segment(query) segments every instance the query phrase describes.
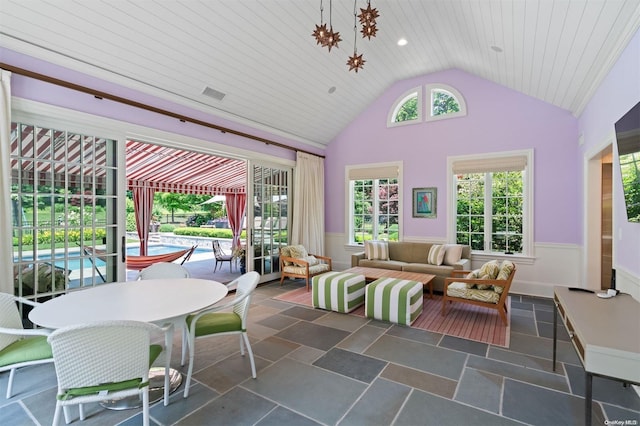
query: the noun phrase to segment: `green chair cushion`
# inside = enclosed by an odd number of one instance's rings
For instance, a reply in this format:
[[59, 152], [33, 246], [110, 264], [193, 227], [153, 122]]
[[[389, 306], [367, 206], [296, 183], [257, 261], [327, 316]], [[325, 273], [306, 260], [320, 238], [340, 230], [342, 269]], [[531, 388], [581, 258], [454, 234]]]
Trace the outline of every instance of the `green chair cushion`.
[[[242, 320], [240, 316], [233, 312], [214, 312], [216, 313], [204, 314], [197, 322], [195, 332], [196, 337], [226, 332], [237, 331], [242, 331]], [[187, 320], [188, 327], [190, 327], [194, 316], [189, 316]]]
[[52, 358], [52, 351], [50, 346], [47, 341], [47, 336], [34, 336], [21, 339], [11, 344], [0, 351], [0, 367], [20, 363]]
[[97, 394], [101, 392], [115, 392], [128, 389], [137, 388], [141, 388], [149, 384], [148, 383], [142, 384], [140, 379], [133, 379], [124, 381], [93, 386], [68, 389], [64, 393], [57, 395], [57, 399], [64, 401], [69, 400], [75, 397], [85, 396]]
[[[91, 395], [106, 391], [107, 393], [136, 388], [142, 388], [148, 385], [148, 382], [142, 383], [141, 379], [137, 378], [124, 381], [84, 387], [67, 389], [64, 393], [58, 395], [56, 399], [65, 401], [77, 397]], [[152, 365], [162, 351], [162, 345], [150, 345], [150, 357], [149, 364]]]
[[162, 352], [163, 348], [161, 345], [153, 344], [155, 345], [150, 345], [150, 357], [149, 361], [150, 367], [153, 363], [158, 357]]

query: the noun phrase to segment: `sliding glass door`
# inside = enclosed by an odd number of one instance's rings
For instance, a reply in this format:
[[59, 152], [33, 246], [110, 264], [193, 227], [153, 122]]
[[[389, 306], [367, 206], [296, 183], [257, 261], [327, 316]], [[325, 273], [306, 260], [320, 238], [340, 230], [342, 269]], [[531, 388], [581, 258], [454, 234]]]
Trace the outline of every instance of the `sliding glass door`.
[[69, 289], [94, 285], [117, 280], [118, 255], [117, 232], [117, 141], [96, 135], [74, 132], [59, 128], [41, 127], [30, 123], [13, 122], [11, 132], [11, 196], [13, 231], [14, 290], [17, 295], [37, 299], [63, 293]]
[[288, 244], [289, 214], [289, 198], [291, 169], [269, 165], [252, 163], [249, 169], [250, 173], [249, 179], [251, 190], [248, 198], [247, 227], [250, 231], [248, 237], [248, 258], [247, 269], [256, 271], [261, 274], [263, 282], [278, 278], [280, 269], [279, 260], [279, 248]]

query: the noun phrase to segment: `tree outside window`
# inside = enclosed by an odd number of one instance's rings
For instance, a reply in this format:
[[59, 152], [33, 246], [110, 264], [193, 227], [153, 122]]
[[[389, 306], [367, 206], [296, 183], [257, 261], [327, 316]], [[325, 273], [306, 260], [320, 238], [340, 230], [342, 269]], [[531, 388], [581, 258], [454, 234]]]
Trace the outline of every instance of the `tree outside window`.
[[456, 239], [457, 243], [470, 245], [473, 251], [501, 252], [508, 254], [523, 254], [523, 171], [507, 171], [505, 172], [471, 173], [456, 175], [457, 201], [456, 228]]
[[365, 240], [379, 240], [398, 241], [398, 222], [399, 202], [398, 198], [399, 190], [398, 179], [377, 179], [355, 180], [351, 181], [353, 209], [351, 243], [363, 244]]

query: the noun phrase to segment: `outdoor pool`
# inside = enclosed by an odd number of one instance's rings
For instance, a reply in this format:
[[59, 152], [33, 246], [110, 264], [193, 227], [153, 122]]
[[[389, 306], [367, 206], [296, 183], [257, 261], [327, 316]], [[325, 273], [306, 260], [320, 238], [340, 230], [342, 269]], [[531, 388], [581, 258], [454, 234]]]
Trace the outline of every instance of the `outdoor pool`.
[[[54, 259], [55, 266], [62, 268], [66, 268], [72, 271], [76, 271], [81, 269], [92, 268], [92, 264], [90, 259], [73, 258], [80, 255], [79, 249], [69, 250], [70, 259], [65, 263], [62, 259], [63, 253], [57, 254]], [[152, 255], [168, 253], [184, 249], [189, 247], [162, 244], [158, 245], [153, 245], [148, 247], [148, 255]], [[127, 246], [127, 255], [135, 256], [139, 256], [139, 246]], [[51, 260], [51, 252], [46, 252], [38, 255], [38, 260]], [[193, 254], [211, 253], [211, 249], [197, 247]], [[106, 264], [99, 259], [95, 259], [96, 266], [100, 267]], [[29, 261], [33, 260], [33, 256], [22, 256], [22, 261]], [[14, 257], [14, 261], [19, 260]]]

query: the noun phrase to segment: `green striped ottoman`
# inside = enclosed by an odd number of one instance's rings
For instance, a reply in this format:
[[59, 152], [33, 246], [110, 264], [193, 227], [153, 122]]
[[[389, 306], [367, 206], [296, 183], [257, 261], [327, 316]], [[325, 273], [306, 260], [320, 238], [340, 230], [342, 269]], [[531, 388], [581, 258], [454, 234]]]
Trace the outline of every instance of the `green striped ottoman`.
[[391, 278], [381, 278], [372, 282], [366, 286], [365, 295], [365, 317], [382, 320], [404, 325], [411, 325], [421, 313], [423, 308], [423, 287], [422, 283], [414, 281]]
[[312, 277], [312, 299], [313, 307], [345, 313], [349, 312], [360, 306], [364, 303], [365, 281], [365, 277], [362, 275], [333, 271]]

